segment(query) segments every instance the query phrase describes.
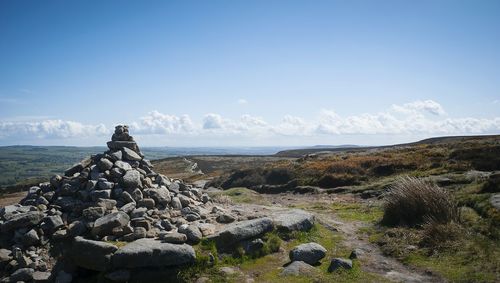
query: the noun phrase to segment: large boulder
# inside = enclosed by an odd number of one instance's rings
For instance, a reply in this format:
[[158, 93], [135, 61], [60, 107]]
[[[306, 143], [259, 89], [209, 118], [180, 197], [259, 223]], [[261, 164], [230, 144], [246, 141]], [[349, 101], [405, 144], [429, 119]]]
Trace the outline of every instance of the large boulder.
[[130, 219], [129, 215], [121, 211], [112, 213], [97, 219], [94, 223], [94, 226], [91, 232], [95, 235], [103, 236], [111, 234], [114, 228], [121, 228], [125, 226], [129, 223]]
[[127, 268], [152, 267], [177, 266], [187, 264], [194, 263], [196, 256], [194, 250], [190, 245], [184, 244], [177, 244], [163, 243], [157, 240], [145, 238], [132, 242], [121, 248], [113, 255], [112, 261], [114, 269]]
[[320, 260], [326, 256], [326, 249], [322, 246], [316, 243], [313, 242], [309, 243], [301, 244], [290, 251], [289, 256], [291, 261], [304, 261], [304, 262], [312, 265], [317, 263]]
[[73, 242], [70, 253], [73, 261], [76, 265], [92, 270], [101, 271], [108, 270], [111, 266], [111, 256], [119, 249], [114, 245], [100, 241], [88, 240], [81, 237], [76, 237]]
[[314, 215], [308, 212], [301, 210], [297, 209], [277, 214], [273, 218], [276, 226], [278, 230], [286, 232], [297, 231], [307, 231], [311, 229], [315, 223], [315, 219]]
[[242, 241], [247, 240], [261, 236], [266, 233], [272, 231], [274, 227], [273, 221], [269, 218], [265, 217], [256, 219], [243, 221], [231, 224], [217, 234], [211, 237], [216, 240], [217, 244], [220, 246], [230, 246], [238, 243]]

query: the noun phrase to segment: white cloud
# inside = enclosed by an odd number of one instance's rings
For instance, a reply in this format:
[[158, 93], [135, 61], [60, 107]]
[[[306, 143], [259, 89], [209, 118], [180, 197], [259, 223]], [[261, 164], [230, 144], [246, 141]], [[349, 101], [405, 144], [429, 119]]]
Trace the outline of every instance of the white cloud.
[[42, 120], [44, 121], [24, 122], [18, 122], [4, 121], [0, 122], [0, 139], [16, 138], [19, 139], [29, 138], [40, 139], [63, 139], [80, 137], [95, 136], [106, 134], [109, 132], [103, 124], [95, 125], [86, 125], [78, 122], [58, 120]]
[[392, 105], [393, 110], [397, 112], [409, 114], [407, 113], [424, 113], [426, 112], [435, 115], [441, 116], [446, 114], [446, 113], [440, 104], [432, 100], [428, 100], [422, 101], [418, 100], [420, 101], [416, 101], [409, 103], [408, 103], [401, 105]]
[[242, 98], [237, 101], [239, 103], [237, 104], [243, 105], [248, 104], [248, 101], [245, 99]]
[[144, 117], [140, 118], [138, 122], [133, 122], [130, 126], [131, 130], [139, 134], [175, 134], [190, 133], [194, 131], [195, 127], [193, 123], [188, 115], [177, 116], [173, 115], [163, 114], [155, 110], [150, 112]]
[[[150, 134], [153, 142], [160, 143], [167, 140], [171, 143], [176, 141], [185, 142], [197, 141], [198, 145], [203, 146], [205, 141], [209, 140], [216, 144], [223, 144], [236, 141], [240, 141], [252, 144], [257, 141], [261, 144], [273, 144], [278, 140], [284, 143], [293, 140], [299, 143], [306, 140], [323, 141], [346, 136], [361, 135], [354, 142], [368, 144], [376, 137], [385, 136], [416, 136], [486, 134], [500, 133], [500, 117], [487, 119], [483, 118], [464, 117], [454, 118], [443, 116], [446, 112], [440, 104], [430, 100], [407, 103], [402, 105], [393, 105], [386, 111], [347, 116], [343, 116], [332, 110], [321, 110], [315, 119], [305, 119], [301, 117], [286, 115], [277, 123], [271, 123], [262, 118], [246, 114], [234, 119], [228, 118], [216, 113], [207, 113], [201, 121], [194, 121], [187, 115], [176, 116], [162, 113], [158, 111], [151, 111], [145, 116], [130, 124], [131, 134], [141, 136], [145, 141]], [[0, 140], [2, 144], [31, 140], [40, 141], [44, 139], [67, 139], [85, 137], [111, 137], [113, 125], [86, 125], [78, 122], [48, 119], [27, 121], [24, 119], [0, 121]], [[161, 135], [165, 137], [159, 140], [155, 135]]]
[[205, 116], [203, 120], [203, 129], [209, 129], [207, 130], [214, 129], [220, 129], [224, 127], [222, 117], [218, 114], [210, 113], [206, 115]]

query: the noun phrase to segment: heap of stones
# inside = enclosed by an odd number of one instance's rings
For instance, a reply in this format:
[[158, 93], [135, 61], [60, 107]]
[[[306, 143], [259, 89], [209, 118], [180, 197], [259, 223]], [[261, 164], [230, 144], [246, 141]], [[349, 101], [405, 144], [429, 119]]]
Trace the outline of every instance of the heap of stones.
[[[274, 219], [265, 217], [237, 222], [227, 225], [221, 224], [235, 221], [238, 217], [213, 204], [210, 198], [202, 189], [154, 172], [152, 164], [144, 156], [129, 132], [127, 126], [117, 126], [111, 140], [107, 144], [109, 150], [85, 159], [66, 170], [64, 176], [54, 175], [49, 181], [30, 188], [27, 195], [19, 204], [5, 207], [0, 210], [0, 263], [2, 282], [43, 282], [47, 281], [70, 282], [73, 276], [79, 276], [75, 270], [79, 268], [106, 273], [106, 278], [113, 281], [127, 281], [130, 277], [130, 270], [138, 268], [181, 266], [195, 262], [195, 253], [191, 245], [196, 244], [204, 237], [210, 237], [220, 245], [229, 246], [243, 242], [252, 243], [265, 233], [273, 230], [276, 225], [284, 229], [295, 230], [308, 230], [315, 219], [308, 214], [279, 215]], [[129, 243], [116, 245], [121, 242]]]

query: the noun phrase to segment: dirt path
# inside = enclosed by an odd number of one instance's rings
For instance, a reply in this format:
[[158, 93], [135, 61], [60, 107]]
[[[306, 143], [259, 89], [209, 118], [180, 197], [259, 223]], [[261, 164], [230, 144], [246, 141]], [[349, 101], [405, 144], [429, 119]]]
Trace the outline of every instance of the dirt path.
[[[315, 214], [319, 222], [331, 230], [341, 233], [344, 239], [342, 244], [351, 249], [357, 249], [362, 252], [359, 258], [363, 270], [381, 275], [390, 280], [396, 282], [445, 282], [445, 280], [433, 274], [429, 274], [422, 270], [418, 270], [405, 265], [393, 258], [385, 256], [377, 245], [369, 242], [367, 235], [359, 232], [359, 229], [371, 225], [366, 223], [358, 221], [347, 221], [340, 218], [334, 213], [315, 208], [313, 207], [321, 204], [330, 205], [336, 201], [349, 199], [349, 202], [353, 200], [353, 196], [345, 195], [311, 194], [303, 195], [295, 194], [286, 194], [284, 195], [263, 195], [271, 201], [275, 207], [284, 207], [297, 206]], [[358, 199], [355, 201], [363, 201]]]
[[18, 202], [26, 196], [26, 192], [18, 192], [16, 193], [6, 194], [1, 196], [0, 199], [0, 207], [4, 207], [5, 206], [20, 203]]

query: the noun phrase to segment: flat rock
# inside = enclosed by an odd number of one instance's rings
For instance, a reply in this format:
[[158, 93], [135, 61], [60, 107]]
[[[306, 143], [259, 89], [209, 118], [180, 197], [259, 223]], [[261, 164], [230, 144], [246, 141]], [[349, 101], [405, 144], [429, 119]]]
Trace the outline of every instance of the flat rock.
[[120, 228], [125, 226], [130, 222], [130, 217], [125, 213], [121, 211], [112, 213], [97, 219], [94, 223], [94, 226], [91, 232], [95, 235], [111, 235], [113, 228]]
[[111, 265], [111, 258], [113, 254], [119, 249], [114, 245], [101, 241], [88, 240], [78, 236], [74, 239], [71, 250], [71, 257], [76, 265], [83, 267], [87, 269], [99, 271], [103, 271], [109, 269]]
[[25, 227], [29, 227], [37, 224], [40, 223], [44, 216], [44, 213], [37, 211], [29, 211], [31, 212], [22, 213], [13, 215], [10, 219], [1, 225], [2, 232], [3, 231], [8, 231], [19, 228]]
[[159, 238], [163, 241], [167, 243], [177, 244], [181, 244], [186, 242], [187, 241], [187, 237], [186, 234], [184, 234], [176, 232], [172, 232], [170, 233], [162, 233]]
[[304, 262], [312, 265], [317, 263], [320, 260], [326, 256], [326, 249], [322, 246], [316, 243], [312, 242], [311, 243], [307, 243], [297, 246], [290, 251], [289, 256], [291, 261], [304, 261]]
[[303, 276], [307, 275], [309, 276], [314, 274], [318, 272], [318, 270], [314, 267], [302, 261], [295, 261], [286, 266], [280, 274], [282, 276]]
[[194, 250], [190, 245], [184, 244], [180, 245], [160, 242], [160, 241], [148, 238], [144, 238], [132, 242], [121, 248], [112, 257], [113, 267], [117, 269], [124, 268], [152, 267], [177, 266], [192, 263], [194, 263], [196, 256]]
[[143, 158], [133, 150], [126, 147], [125, 146], [122, 150], [123, 154], [123, 158], [124, 160], [133, 161], [139, 161]]
[[270, 218], [264, 217], [266, 218], [260, 218], [238, 222], [229, 225], [217, 234], [211, 237], [216, 240], [217, 244], [221, 246], [230, 246], [242, 241], [254, 238], [261, 236], [266, 233], [272, 231], [274, 227], [273, 222]]
[[276, 226], [279, 230], [287, 232], [296, 231], [307, 231], [311, 229], [315, 223], [315, 219], [314, 215], [308, 212], [301, 210], [295, 209], [293, 210], [277, 214], [273, 217], [274, 222]]

